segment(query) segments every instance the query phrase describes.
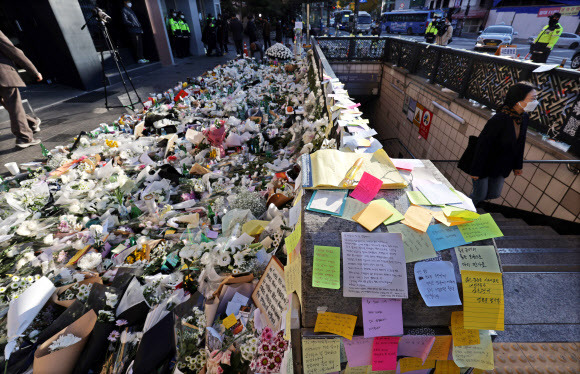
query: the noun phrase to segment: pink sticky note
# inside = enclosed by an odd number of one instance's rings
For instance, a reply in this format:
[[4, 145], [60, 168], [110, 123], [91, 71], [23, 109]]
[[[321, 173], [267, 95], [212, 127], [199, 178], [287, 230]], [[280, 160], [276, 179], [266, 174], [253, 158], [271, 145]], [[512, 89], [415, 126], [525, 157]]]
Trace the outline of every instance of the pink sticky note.
[[210, 230], [207, 230], [206, 236], [209, 238], [214, 239], [216, 239], [218, 236], [218, 232]]
[[369, 338], [381, 336], [402, 335], [403, 331], [402, 306], [401, 299], [366, 298], [362, 298], [364, 337]]
[[354, 109], [360, 106], [362, 104], [358, 103], [347, 107], [349, 109]]
[[397, 355], [400, 356], [418, 357], [425, 361], [433, 345], [435, 340], [435, 336], [419, 335], [406, 335], [401, 338], [399, 342]]
[[372, 371], [391, 370], [396, 370], [397, 366], [397, 348], [400, 337], [375, 337], [373, 342], [372, 355]]
[[368, 173], [364, 172], [360, 180], [355, 189], [351, 192], [350, 197], [354, 198], [360, 201], [365, 204], [368, 204], [377, 194], [383, 184], [381, 180]]
[[349, 367], [354, 367], [370, 365], [372, 364], [372, 355], [373, 339], [369, 337], [369, 339], [358, 336], [359, 337], [353, 337], [353, 340], [343, 339], [344, 348], [345, 349]]

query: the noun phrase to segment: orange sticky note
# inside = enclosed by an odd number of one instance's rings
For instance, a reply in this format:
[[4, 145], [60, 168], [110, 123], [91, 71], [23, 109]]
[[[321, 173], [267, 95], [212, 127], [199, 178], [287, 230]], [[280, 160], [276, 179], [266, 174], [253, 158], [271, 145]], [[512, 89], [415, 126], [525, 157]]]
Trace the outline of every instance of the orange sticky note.
[[352, 341], [352, 339], [357, 317], [352, 315], [328, 312], [318, 314], [316, 322], [314, 332], [326, 332], [335, 334], [346, 338]]
[[383, 204], [377, 201], [371, 201], [368, 206], [358, 213], [351, 218], [355, 221], [360, 224], [368, 230], [372, 231], [391, 216], [394, 214]]
[[67, 266], [74, 265], [83, 255], [87, 253], [91, 246], [89, 245], [86, 246], [86, 247], [81, 250], [80, 250], [71, 258], [67, 264]]
[[435, 373], [433, 374], [459, 374], [460, 372], [460, 368], [456, 365], [454, 361], [448, 360], [438, 360], [436, 363], [435, 369]]
[[431, 211], [425, 208], [418, 206], [410, 206], [404, 216], [402, 223], [417, 230], [422, 232], [426, 232], [428, 227], [431, 222], [433, 217]]
[[418, 370], [425, 369], [430, 369], [435, 368], [435, 360], [426, 360], [424, 364], [421, 358], [415, 357], [406, 357], [399, 360], [400, 370], [401, 373]]
[[502, 273], [482, 272], [480, 271], [462, 270], [464, 310], [464, 328], [473, 329], [504, 331], [504, 297], [502, 277]]
[[479, 336], [479, 330], [469, 329], [464, 328], [464, 311], [456, 311], [452, 312], [451, 321], [451, 328], [453, 339], [453, 345], [455, 346], [476, 345], [480, 343]]
[[452, 341], [452, 335], [446, 335], [444, 336], [435, 336], [435, 341], [427, 357], [427, 360], [447, 360]]

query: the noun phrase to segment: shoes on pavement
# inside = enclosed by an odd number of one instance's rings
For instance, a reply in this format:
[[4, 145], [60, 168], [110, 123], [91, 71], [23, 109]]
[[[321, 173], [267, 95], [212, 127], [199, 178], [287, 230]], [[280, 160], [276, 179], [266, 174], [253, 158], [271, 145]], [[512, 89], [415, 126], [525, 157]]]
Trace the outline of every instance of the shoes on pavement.
[[39, 132], [40, 132], [40, 126], [41, 122], [42, 122], [40, 118], [38, 118], [36, 123], [33, 125], [31, 127], [32, 132], [35, 134]]
[[28, 142], [18, 139], [16, 142], [16, 147], [23, 149], [32, 146], [37, 145], [41, 143], [41, 140], [39, 139], [35, 139], [33, 138], [32, 140]]

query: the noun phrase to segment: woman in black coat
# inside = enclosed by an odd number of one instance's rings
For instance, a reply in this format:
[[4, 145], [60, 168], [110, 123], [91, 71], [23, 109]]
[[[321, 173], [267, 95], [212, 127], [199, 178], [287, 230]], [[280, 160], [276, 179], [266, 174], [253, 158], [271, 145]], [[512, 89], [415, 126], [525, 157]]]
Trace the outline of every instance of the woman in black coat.
[[534, 86], [527, 82], [520, 82], [509, 88], [502, 108], [486, 123], [478, 139], [474, 157], [470, 170], [473, 181], [473, 191], [470, 197], [476, 205], [482, 201], [500, 197], [505, 178], [513, 171], [516, 176], [522, 175], [523, 158], [529, 117], [527, 113], [535, 110], [538, 104], [537, 97], [537, 92]]

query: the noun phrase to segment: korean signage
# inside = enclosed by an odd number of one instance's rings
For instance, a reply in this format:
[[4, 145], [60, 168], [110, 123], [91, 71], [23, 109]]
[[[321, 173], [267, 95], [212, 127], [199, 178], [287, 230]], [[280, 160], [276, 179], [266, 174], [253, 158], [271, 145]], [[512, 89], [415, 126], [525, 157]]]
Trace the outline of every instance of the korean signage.
[[580, 11], [580, 6], [568, 6], [566, 7], [558, 7], [540, 8], [539, 12], [538, 13], [538, 17], [549, 17], [555, 13], [559, 12], [560, 13], [564, 16], [565, 15], [577, 15]]
[[433, 118], [433, 113], [426, 109], [424, 109], [422, 114], [421, 121], [419, 129], [419, 134], [425, 139], [429, 138], [428, 137], [429, 132], [431, 123]]

